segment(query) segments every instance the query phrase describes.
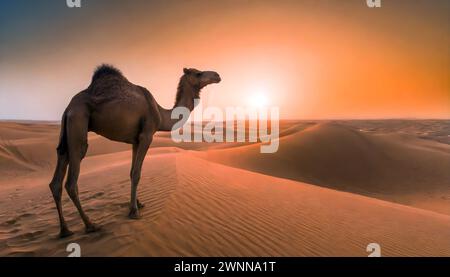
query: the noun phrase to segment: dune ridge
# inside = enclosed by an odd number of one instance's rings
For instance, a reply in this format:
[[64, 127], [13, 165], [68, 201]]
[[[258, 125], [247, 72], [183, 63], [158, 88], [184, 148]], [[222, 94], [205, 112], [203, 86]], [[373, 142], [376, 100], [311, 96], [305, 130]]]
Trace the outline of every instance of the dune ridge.
[[[450, 223], [449, 216], [353, 194], [331, 190], [293, 181], [267, 176], [206, 161], [185, 152], [161, 154], [147, 157], [139, 190], [140, 199], [147, 205], [142, 211], [143, 218], [137, 222], [126, 218], [128, 205], [129, 183], [127, 176], [130, 164], [124, 163], [82, 174], [80, 181], [80, 195], [86, 210], [92, 218], [104, 227], [100, 233], [89, 235], [83, 233], [81, 222], [75, 209], [68, 198], [64, 196], [64, 208], [69, 224], [76, 233], [74, 237], [63, 240], [57, 239], [58, 229], [53, 202], [44, 184], [35, 189], [31, 201], [16, 209], [15, 216], [0, 215], [1, 224], [0, 255], [25, 256], [66, 256], [65, 247], [70, 241], [81, 244], [83, 256], [209, 256], [366, 256], [365, 248], [368, 243], [376, 242], [382, 245], [382, 253], [386, 256], [407, 256], [450, 255], [448, 230]], [[1, 211], [11, 210], [5, 202]], [[116, 154], [116, 160], [123, 159], [121, 152]], [[13, 199], [8, 205], [15, 204]]]
[[[139, 221], [127, 219], [130, 189], [129, 173], [131, 164], [130, 146], [109, 141], [94, 134], [90, 135], [88, 154], [83, 162], [79, 181], [80, 197], [85, 210], [94, 221], [103, 227], [101, 232], [85, 235], [78, 213], [65, 192], [63, 196], [63, 207], [69, 226], [76, 232], [74, 236], [63, 240], [57, 238], [58, 228], [57, 214], [48, 186], [55, 160], [55, 151], [59, 130], [54, 125], [7, 123], [6, 127], [0, 124], [0, 256], [67, 256], [66, 247], [69, 242], [80, 243], [82, 256], [367, 256], [366, 245], [373, 242], [380, 243], [382, 256], [450, 256], [450, 216], [435, 207], [449, 207], [447, 201], [435, 198], [445, 195], [446, 174], [440, 171], [444, 160], [434, 161], [449, 154], [446, 145], [402, 135], [391, 134], [375, 135], [356, 131], [351, 127], [333, 124], [308, 124], [291, 122], [285, 126], [280, 150], [271, 161], [258, 157], [259, 145], [246, 145], [174, 144], [166, 135], [156, 136], [156, 146], [151, 148], [146, 158], [139, 187], [139, 199], [146, 204]], [[371, 172], [364, 171], [352, 177], [338, 174], [340, 170], [357, 167], [373, 166], [372, 170], [387, 165], [395, 169], [409, 168], [411, 158], [417, 166], [411, 174], [432, 174], [432, 185], [423, 187], [430, 178], [411, 184], [416, 175], [398, 184], [393, 181], [402, 180], [390, 171], [380, 171], [382, 176], [368, 180], [363, 176]], [[333, 183], [326, 188], [284, 176], [283, 166], [295, 173], [297, 168], [291, 166], [297, 162], [303, 166], [305, 162], [315, 169], [320, 164], [327, 166], [340, 162], [344, 165], [329, 172], [322, 170], [321, 180], [312, 174], [305, 176], [320, 181], [337, 180], [346, 181], [346, 187]], [[393, 187], [385, 187], [379, 180], [387, 181]], [[302, 167], [299, 176], [303, 178], [307, 167]], [[390, 155], [395, 150], [398, 154], [394, 160]], [[233, 160], [240, 164], [224, 165]], [[343, 192], [347, 188], [359, 190]]]
[[212, 161], [265, 174], [309, 183], [326, 187], [360, 194], [450, 214], [450, 155], [450, 145], [415, 138], [406, 135], [390, 134], [376, 135], [358, 131], [349, 127], [334, 123], [323, 123], [315, 125], [304, 130], [281, 137], [279, 150], [275, 153], [262, 155], [258, 144], [219, 150], [213, 150], [199, 153], [199, 156]]

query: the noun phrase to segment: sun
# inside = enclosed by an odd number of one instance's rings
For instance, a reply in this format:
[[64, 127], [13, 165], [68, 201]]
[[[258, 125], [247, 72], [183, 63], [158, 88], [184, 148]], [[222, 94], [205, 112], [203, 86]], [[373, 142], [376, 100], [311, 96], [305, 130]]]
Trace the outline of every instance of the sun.
[[249, 106], [253, 107], [260, 108], [267, 106], [269, 102], [267, 96], [264, 92], [258, 92], [253, 94], [249, 97], [248, 102]]

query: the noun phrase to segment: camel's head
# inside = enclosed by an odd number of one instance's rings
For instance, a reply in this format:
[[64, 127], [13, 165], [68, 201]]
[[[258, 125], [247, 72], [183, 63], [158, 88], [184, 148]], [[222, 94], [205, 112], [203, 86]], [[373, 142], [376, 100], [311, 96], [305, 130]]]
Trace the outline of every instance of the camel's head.
[[216, 83], [220, 83], [221, 79], [218, 73], [213, 71], [200, 71], [196, 69], [192, 68], [184, 68], [184, 77], [185, 75], [187, 81], [193, 86], [200, 88], [202, 88], [210, 84]]

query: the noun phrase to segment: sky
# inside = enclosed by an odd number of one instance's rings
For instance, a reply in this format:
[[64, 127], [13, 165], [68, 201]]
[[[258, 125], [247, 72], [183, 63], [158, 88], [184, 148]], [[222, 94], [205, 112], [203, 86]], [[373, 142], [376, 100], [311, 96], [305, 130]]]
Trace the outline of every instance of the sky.
[[150, 1], [140, 0], [82, 0], [82, 8], [67, 8], [65, 0], [0, 0], [0, 119], [58, 120], [72, 96], [88, 87], [93, 70], [100, 64], [107, 63], [117, 66], [131, 82], [144, 86], [152, 93], [160, 105], [169, 107], [173, 106], [178, 81], [185, 67], [216, 71], [222, 76], [222, 83], [206, 87], [201, 95], [204, 106], [235, 107], [262, 104], [279, 107], [281, 119], [450, 118], [450, 86], [449, 81], [450, 57], [449, 30], [450, 0], [382, 0], [382, 8], [368, 8], [365, 0], [309, 0], [301, 1], [229, 0], [225, 1], [169, 0]]

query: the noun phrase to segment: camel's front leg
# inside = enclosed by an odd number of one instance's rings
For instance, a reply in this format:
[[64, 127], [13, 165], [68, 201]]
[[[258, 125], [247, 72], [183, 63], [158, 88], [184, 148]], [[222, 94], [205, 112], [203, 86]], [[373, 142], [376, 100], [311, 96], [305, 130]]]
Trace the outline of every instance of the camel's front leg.
[[134, 219], [139, 219], [139, 209], [142, 205], [137, 199], [137, 187], [140, 180], [141, 174], [142, 165], [152, 140], [151, 135], [143, 133], [139, 137], [138, 143], [133, 146], [133, 157], [131, 173], [131, 194], [130, 207], [129, 218]]
[[[130, 180], [132, 179], [134, 164], [135, 164], [135, 160], [137, 151], [137, 144], [135, 144], [133, 145], [132, 158], [132, 166], [130, 172]], [[138, 209], [141, 209], [145, 207], [145, 204], [139, 201], [138, 197], [137, 199], [137, 205]]]

